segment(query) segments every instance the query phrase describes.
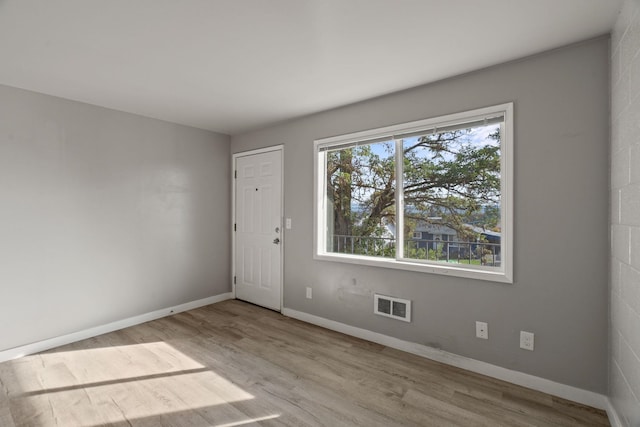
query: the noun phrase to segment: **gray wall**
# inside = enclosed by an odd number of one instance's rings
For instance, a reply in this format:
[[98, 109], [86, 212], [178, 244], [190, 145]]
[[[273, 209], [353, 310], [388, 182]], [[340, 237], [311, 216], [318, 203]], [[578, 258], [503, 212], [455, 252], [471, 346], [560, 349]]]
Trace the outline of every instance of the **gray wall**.
[[229, 170], [229, 137], [222, 135], [8, 87], [0, 85], [0, 350], [14, 347], [230, 291], [229, 226], [230, 175]]
[[[278, 144], [285, 144], [285, 215], [293, 220], [293, 229], [285, 231], [285, 307], [403, 339], [603, 394], [607, 388], [608, 156], [608, 54], [608, 38], [602, 38], [373, 100], [283, 123], [269, 128], [232, 137], [233, 153]], [[314, 139], [509, 102], [515, 102], [515, 279], [512, 285], [332, 262], [312, 260], [312, 164]], [[410, 324], [373, 315], [373, 291], [413, 300], [413, 320]], [[534, 331], [537, 343], [534, 352], [519, 349], [519, 330]], [[475, 320], [488, 321], [490, 340], [475, 339]], [[305, 299], [305, 286], [313, 286], [313, 300]]]
[[640, 426], [640, 0], [627, 0], [614, 28], [611, 47], [612, 115], [611, 164], [611, 226], [612, 248], [611, 273], [611, 310], [610, 397], [617, 411], [628, 426]]

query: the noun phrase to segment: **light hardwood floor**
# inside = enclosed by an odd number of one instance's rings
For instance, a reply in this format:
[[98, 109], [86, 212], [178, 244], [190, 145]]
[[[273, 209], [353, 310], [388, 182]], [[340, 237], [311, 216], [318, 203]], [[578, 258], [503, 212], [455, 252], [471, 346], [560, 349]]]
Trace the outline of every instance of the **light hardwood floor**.
[[27, 426], [237, 426], [262, 425], [324, 426], [609, 426], [605, 412], [435, 362], [386, 347], [316, 327], [240, 301], [225, 301], [16, 360], [0, 364], [0, 427]]

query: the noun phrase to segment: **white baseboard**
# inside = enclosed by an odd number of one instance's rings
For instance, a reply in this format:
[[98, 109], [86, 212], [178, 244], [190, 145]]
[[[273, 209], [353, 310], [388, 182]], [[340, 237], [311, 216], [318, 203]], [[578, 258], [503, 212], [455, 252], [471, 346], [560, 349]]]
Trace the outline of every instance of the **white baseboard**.
[[[512, 370], [423, 345], [403, 340], [295, 310], [284, 308], [281, 314], [312, 324], [410, 353], [453, 366], [560, 397], [606, 411], [612, 427], [624, 427], [610, 400], [604, 395], [562, 384], [528, 374]], [[0, 362], [6, 361], [118, 330], [182, 312], [234, 298], [232, 293], [222, 294], [162, 309], [80, 331], [6, 350], [0, 351]]]
[[613, 404], [609, 398], [606, 399], [607, 403], [607, 407], [606, 409], [609, 420], [611, 427], [624, 427], [625, 425], [621, 420], [619, 415], [616, 410]]
[[231, 292], [222, 294], [146, 313], [103, 325], [68, 334], [40, 341], [22, 346], [0, 351], [0, 362], [17, 358], [36, 353], [71, 343], [100, 335], [175, 314], [226, 300], [234, 298]]
[[512, 370], [423, 345], [403, 340], [302, 312], [290, 309], [284, 308], [281, 314], [312, 324], [410, 353], [487, 376], [563, 398], [596, 408], [608, 411], [611, 407], [606, 396], [593, 392], [566, 385], [528, 374]]

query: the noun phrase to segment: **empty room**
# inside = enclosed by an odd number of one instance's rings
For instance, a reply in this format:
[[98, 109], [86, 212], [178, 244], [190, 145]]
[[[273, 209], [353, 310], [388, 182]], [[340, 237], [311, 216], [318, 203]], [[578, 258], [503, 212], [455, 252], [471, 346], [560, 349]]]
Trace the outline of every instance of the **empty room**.
[[0, 427], [43, 426], [593, 426], [640, 427], [640, 0], [164, 0], [0, 0]]

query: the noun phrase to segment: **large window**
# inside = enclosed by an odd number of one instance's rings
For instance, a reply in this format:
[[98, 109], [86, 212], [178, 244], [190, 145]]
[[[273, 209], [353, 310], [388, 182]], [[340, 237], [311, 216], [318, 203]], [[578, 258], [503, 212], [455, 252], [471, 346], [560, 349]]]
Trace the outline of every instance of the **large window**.
[[512, 103], [315, 141], [315, 258], [320, 259], [366, 264], [507, 282], [512, 279]]

